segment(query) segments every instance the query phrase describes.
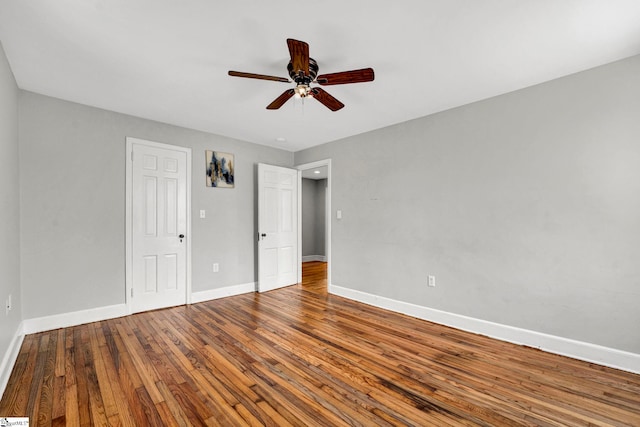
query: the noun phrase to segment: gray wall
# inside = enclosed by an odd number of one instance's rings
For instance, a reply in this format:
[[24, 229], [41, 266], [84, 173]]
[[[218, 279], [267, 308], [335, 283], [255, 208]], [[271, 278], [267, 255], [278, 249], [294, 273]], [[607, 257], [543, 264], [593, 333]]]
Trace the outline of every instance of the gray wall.
[[322, 179], [320, 180], [316, 180], [316, 201], [315, 205], [316, 209], [315, 216], [315, 234], [316, 238], [315, 255], [326, 256], [326, 211], [326, 201], [327, 179]]
[[[256, 278], [255, 259], [256, 212], [255, 163], [262, 162], [284, 166], [293, 166], [292, 153], [193, 130], [186, 129], [55, 99], [28, 92], [20, 92], [20, 167], [22, 264], [21, 268], [25, 318], [32, 318], [116, 304], [125, 303], [125, 137], [130, 136], [192, 148], [192, 288], [194, 292], [253, 282]], [[236, 189], [215, 189], [205, 187], [205, 149], [212, 149], [233, 153], [235, 157]], [[207, 219], [199, 219], [199, 209], [206, 209]], [[213, 262], [219, 262], [220, 272], [212, 273]]]
[[[0, 45], [0, 364], [5, 355], [22, 319], [21, 310], [20, 274], [19, 267], [20, 262], [19, 217], [19, 195], [18, 118], [18, 89], [1, 44]], [[6, 317], [5, 302], [11, 293], [13, 308]]]
[[[295, 153], [296, 164], [332, 158], [332, 284], [484, 320], [633, 352], [640, 353], [640, 306], [640, 55], [631, 58], [512, 93]], [[428, 274], [436, 275], [437, 287], [427, 288]], [[334, 219], [337, 209], [343, 210], [343, 220]]]
[[326, 204], [325, 199], [327, 179], [317, 180], [302, 178], [302, 201], [301, 206], [302, 210], [301, 214], [302, 220], [302, 256], [308, 256], [315, 255], [326, 256], [325, 241], [325, 228]]

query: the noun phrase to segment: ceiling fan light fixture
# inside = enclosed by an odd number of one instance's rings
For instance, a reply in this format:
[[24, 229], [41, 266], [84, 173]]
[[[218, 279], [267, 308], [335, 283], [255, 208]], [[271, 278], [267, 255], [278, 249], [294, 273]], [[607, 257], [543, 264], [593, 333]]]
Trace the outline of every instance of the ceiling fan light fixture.
[[298, 84], [294, 90], [295, 90], [295, 97], [298, 98], [304, 98], [311, 95], [311, 91], [309, 85], [303, 84]]

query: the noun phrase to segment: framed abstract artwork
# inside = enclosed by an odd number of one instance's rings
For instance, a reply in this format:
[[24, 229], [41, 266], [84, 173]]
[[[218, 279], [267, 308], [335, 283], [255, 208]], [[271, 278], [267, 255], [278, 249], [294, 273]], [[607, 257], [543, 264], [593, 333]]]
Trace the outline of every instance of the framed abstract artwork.
[[235, 166], [233, 154], [216, 151], [205, 150], [206, 176], [206, 183], [207, 187], [227, 188], [234, 188], [234, 168]]

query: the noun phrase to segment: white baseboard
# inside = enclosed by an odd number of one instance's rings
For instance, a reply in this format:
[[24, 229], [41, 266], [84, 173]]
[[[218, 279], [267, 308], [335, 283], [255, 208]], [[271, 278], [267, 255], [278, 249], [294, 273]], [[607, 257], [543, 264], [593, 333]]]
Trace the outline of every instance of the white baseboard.
[[327, 262], [327, 257], [323, 255], [310, 255], [306, 256], [302, 256], [302, 262], [309, 262], [314, 261]]
[[191, 303], [197, 303], [215, 299], [217, 299], [256, 291], [256, 285], [255, 281], [250, 283], [242, 284], [204, 291], [197, 292], [193, 292], [191, 298]]
[[61, 328], [73, 326], [120, 317], [127, 315], [128, 313], [126, 304], [118, 304], [116, 305], [101, 307], [73, 312], [30, 319], [23, 320], [23, 332], [26, 334], [36, 333]]
[[329, 285], [329, 293], [388, 310], [404, 314], [421, 319], [509, 342], [536, 348], [549, 352], [622, 370], [640, 374], [640, 354], [633, 353], [593, 344], [496, 323], [395, 300], [355, 290], [334, 285]]
[[0, 364], [0, 399], [2, 398], [12, 371], [18, 356], [24, 337], [22, 322], [15, 333], [13, 338], [10, 343], [8, 348], [4, 355]]
[[[22, 333], [27, 334], [36, 333], [55, 329], [80, 325], [82, 324], [105, 320], [124, 316], [129, 314], [126, 304], [116, 304], [118, 305], [107, 306], [73, 312], [41, 317], [39, 318], [27, 319], [23, 321]], [[223, 288], [206, 291], [192, 293], [192, 303], [195, 303], [255, 291], [256, 284], [253, 282], [245, 284], [231, 286]]]

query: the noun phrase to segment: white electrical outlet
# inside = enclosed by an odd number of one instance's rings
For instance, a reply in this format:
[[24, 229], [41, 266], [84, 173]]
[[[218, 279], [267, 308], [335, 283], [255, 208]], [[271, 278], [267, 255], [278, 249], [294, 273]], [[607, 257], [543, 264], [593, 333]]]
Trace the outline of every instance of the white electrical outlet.
[[436, 286], [436, 282], [435, 277], [436, 276], [430, 275], [428, 277], [428, 286], [430, 287], [434, 287]]
[[213, 266], [213, 271], [214, 273], [219, 272], [219, 265], [218, 263], [214, 263]]

